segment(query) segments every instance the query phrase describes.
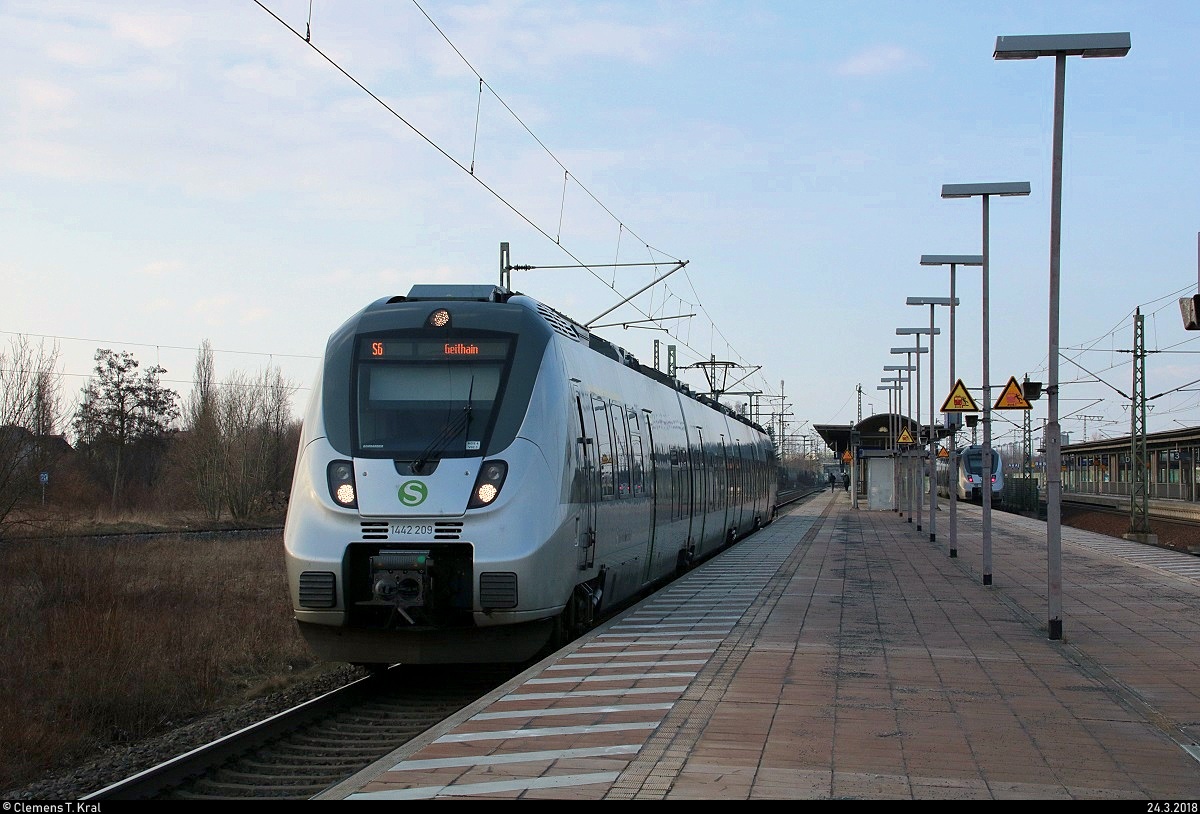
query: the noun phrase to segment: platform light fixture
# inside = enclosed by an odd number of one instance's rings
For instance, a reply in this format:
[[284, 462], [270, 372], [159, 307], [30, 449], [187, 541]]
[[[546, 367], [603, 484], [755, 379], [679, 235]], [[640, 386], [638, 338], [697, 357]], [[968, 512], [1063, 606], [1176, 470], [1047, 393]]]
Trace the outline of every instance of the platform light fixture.
[[1059, 420], [1059, 341], [1062, 169], [1066, 59], [1069, 55], [1089, 58], [1126, 56], [1132, 46], [1129, 32], [1102, 33], [1002, 36], [997, 36], [993, 56], [997, 60], [1033, 59], [1052, 55], [1055, 60], [1054, 114], [1052, 156], [1048, 364], [1048, 416], [1045, 431], [1046, 467], [1047, 524], [1048, 639], [1062, 639], [1061, 502], [1061, 428]]
[[[899, 372], [905, 375], [905, 383], [908, 388], [908, 412], [912, 412], [912, 372], [917, 369], [917, 365], [883, 365], [883, 370]], [[898, 405], [896, 412], [900, 413], [900, 408]]]
[[893, 450], [893, 511], [898, 511], [898, 472], [895, 451], [899, 449], [896, 443], [897, 432], [894, 426], [896, 422], [896, 414], [899, 410], [899, 404], [902, 378], [898, 377], [888, 377], [880, 380], [891, 384], [877, 386], [877, 390], [883, 390], [888, 391], [888, 424], [889, 442]]
[[[963, 255], [922, 255], [920, 261], [922, 266], [950, 266], [950, 297], [952, 301], [949, 308], [949, 378], [952, 387], [957, 381], [955, 366], [956, 362], [956, 327], [955, 313], [958, 300], [956, 296], [956, 269], [958, 265], [971, 266], [982, 266], [983, 260], [982, 255]], [[949, 557], [957, 558], [957, 490], [948, 488], [949, 514]], [[949, 473], [956, 473], [957, 461], [957, 431], [962, 422], [962, 414], [957, 412], [952, 420], [947, 414], [948, 423], [953, 423], [954, 428], [951, 432], [951, 440], [947, 464]]]
[[[889, 351], [893, 354], [906, 354], [906, 363], [914, 372], [917, 368], [913, 364], [912, 354], [917, 354], [919, 359], [919, 354], [927, 352], [927, 349], [916, 346], [908, 347], [892, 347]], [[907, 409], [910, 415], [912, 412], [912, 408], [911, 387]], [[909, 378], [911, 386], [911, 381], [912, 377], [910, 374]], [[911, 510], [910, 512], [910, 523], [911, 521]], [[910, 510], [911, 508], [911, 498], [910, 500]]]
[[[991, 436], [991, 411], [989, 315], [990, 311], [989, 294], [989, 219], [991, 197], [1029, 196], [1030, 192], [1030, 182], [1010, 182], [957, 184], [943, 184], [941, 194], [942, 198], [959, 198], [982, 197], [982, 335], [983, 439], [982, 464], [984, 472], [991, 472], [992, 461]], [[992, 570], [991, 519], [992, 497], [990, 489], [982, 489], [982, 519], [983, 585], [992, 585]]]
[[[933, 333], [940, 333], [940, 329], [922, 328], [897, 328], [895, 332], [900, 336], [916, 336], [916, 391], [917, 407], [916, 411], [918, 431], [918, 437], [917, 441], [919, 444], [919, 429], [922, 425], [920, 400], [921, 390], [921, 382], [920, 373], [921, 367], [920, 354], [928, 352], [928, 348], [922, 348], [920, 337], [924, 335], [931, 335], [931, 343]], [[916, 496], [916, 504], [917, 530], [922, 531], [921, 517], [922, 513], [923, 493], [922, 489], [918, 488], [915, 490]], [[912, 513], [910, 510], [910, 522]], [[911, 402], [909, 406], [911, 411]]]
[[934, 406], [935, 380], [935, 346], [934, 337], [941, 331], [935, 327], [935, 307], [940, 306], [953, 307], [959, 301], [948, 297], [909, 297], [905, 300], [907, 305], [929, 306], [930, 313], [929, 374], [929, 410], [928, 433], [930, 478], [929, 487], [929, 542], [936, 542], [936, 516], [937, 506], [936, 491], [937, 435], [935, 429], [935, 410]]

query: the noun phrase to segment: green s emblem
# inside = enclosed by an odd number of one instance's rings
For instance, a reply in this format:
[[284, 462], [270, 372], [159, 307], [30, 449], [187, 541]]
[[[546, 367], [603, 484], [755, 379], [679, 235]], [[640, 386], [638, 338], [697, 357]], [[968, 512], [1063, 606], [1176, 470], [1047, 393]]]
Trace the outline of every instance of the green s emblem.
[[415, 480], [409, 480], [400, 485], [398, 492], [398, 498], [401, 503], [408, 507], [414, 507], [419, 505], [424, 502], [428, 495], [428, 488], [425, 483]]

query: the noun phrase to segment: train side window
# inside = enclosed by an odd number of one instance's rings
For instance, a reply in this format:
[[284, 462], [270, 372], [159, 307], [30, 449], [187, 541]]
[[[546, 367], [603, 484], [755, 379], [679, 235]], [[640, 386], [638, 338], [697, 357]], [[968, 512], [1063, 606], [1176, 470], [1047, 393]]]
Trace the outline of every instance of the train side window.
[[728, 493], [730, 473], [730, 464], [723, 436], [719, 441], [713, 454], [712, 461], [715, 482], [712, 494], [713, 508], [720, 508], [728, 504]]
[[630, 439], [631, 447], [631, 482], [632, 494], [639, 496], [645, 493], [645, 472], [642, 440], [640, 435], [632, 435]]
[[722, 440], [719, 458], [714, 457], [714, 463], [720, 479], [719, 488], [714, 491], [714, 508], [722, 507], [729, 502], [729, 494], [731, 475], [731, 463]]
[[707, 479], [704, 497], [706, 510], [711, 511], [716, 504], [716, 496], [719, 486], [719, 482], [721, 475], [717, 465], [717, 457], [710, 447], [705, 456], [707, 472], [710, 474]]
[[595, 500], [594, 488], [596, 444], [594, 429], [589, 430], [585, 416], [582, 397], [576, 393], [576, 403], [579, 426], [579, 442], [576, 446], [579, 461], [572, 488], [572, 492], [576, 501], [586, 501], [590, 502]]
[[733, 475], [730, 487], [730, 491], [734, 498], [734, 503], [740, 503], [742, 494], [744, 490], [744, 485], [742, 479], [744, 473], [741, 458], [742, 453], [739, 441], [734, 441], [731, 463], [733, 470]]
[[736, 453], [735, 463], [737, 471], [737, 499], [739, 503], [743, 500], [743, 496], [747, 493], [746, 480], [748, 469], [742, 456], [744, 453], [739, 441], [735, 443], [735, 449]]
[[645, 491], [645, 485], [644, 478], [645, 466], [638, 411], [630, 406], [626, 411], [630, 448], [630, 494], [635, 495], [642, 495]]
[[687, 449], [679, 446], [671, 446], [669, 451], [671, 518], [678, 519], [685, 516], [685, 507], [687, 483]]
[[596, 437], [598, 452], [598, 463], [601, 475], [601, 495], [603, 499], [611, 499], [615, 496], [614, 463], [611, 423], [606, 402], [598, 397], [593, 397], [593, 411], [596, 417]]
[[629, 441], [625, 421], [617, 418], [624, 415], [625, 411], [622, 405], [612, 403], [610, 407], [613, 418], [613, 435], [616, 469], [617, 497], [628, 497], [631, 491], [630, 478], [630, 466]]

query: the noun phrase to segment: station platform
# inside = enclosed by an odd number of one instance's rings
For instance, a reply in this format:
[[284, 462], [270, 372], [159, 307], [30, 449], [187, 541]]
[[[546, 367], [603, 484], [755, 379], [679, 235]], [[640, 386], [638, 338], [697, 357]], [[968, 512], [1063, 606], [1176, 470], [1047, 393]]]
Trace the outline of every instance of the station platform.
[[992, 585], [982, 584], [982, 510], [959, 503], [956, 558], [948, 556], [946, 507], [937, 515], [938, 541], [901, 513], [852, 508], [850, 495], [839, 488], [788, 508], [776, 521], [317, 799], [324, 799], [748, 800], [753, 799], [1083, 800], [1200, 801], [1200, 558], [1156, 548], [1153, 560], [1137, 559], [1138, 545], [1066, 527], [1062, 528], [1062, 639], [1048, 638], [1046, 523], [997, 511], [991, 512]]

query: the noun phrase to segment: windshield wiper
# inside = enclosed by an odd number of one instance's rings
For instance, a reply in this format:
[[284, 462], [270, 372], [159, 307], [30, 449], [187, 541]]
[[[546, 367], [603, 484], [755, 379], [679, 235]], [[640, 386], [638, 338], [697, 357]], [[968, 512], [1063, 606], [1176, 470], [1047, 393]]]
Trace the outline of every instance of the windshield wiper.
[[443, 427], [413, 464], [412, 469], [415, 474], [420, 474], [425, 465], [435, 456], [439, 455], [451, 441], [468, 428], [472, 419], [473, 405], [473, 390], [474, 376], [472, 376], [469, 386], [467, 403], [459, 414], [450, 419]]

